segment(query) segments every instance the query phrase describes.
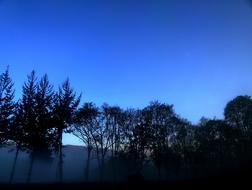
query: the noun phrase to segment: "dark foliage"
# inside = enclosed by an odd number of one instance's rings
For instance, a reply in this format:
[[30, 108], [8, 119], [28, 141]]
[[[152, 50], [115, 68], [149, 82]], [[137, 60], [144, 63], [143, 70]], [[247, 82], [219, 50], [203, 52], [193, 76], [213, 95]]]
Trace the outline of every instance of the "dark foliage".
[[15, 105], [14, 98], [14, 94], [13, 83], [9, 75], [9, 72], [8, 67], [5, 72], [0, 75], [0, 145], [1, 145], [7, 142], [11, 137], [9, 136], [9, 132], [10, 128], [13, 124], [14, 118]]
[[21, 99], [15, 103], [13, 85], [8, 69], [0, 75], [0, 144], [4, 146], [8, 141], [13, 143], [17, 146], [9, 183], [12, 182], [19, 151], [24, 150], [30, 153], [30, 166], [27, 181], [29, 183], [32, 173], [33, 163], [39, 158], [50, 160], [52, 152], [58, 153], [58, 170], [59, 182], [63, 181], [63, 166], [62, 137], [63, 133], [72, 133], [83, 141], [83, 145], [88, 149], [88, 155], [83, 173], [85, 182], [89, 180], [89, 169], [91, 152], [95, 153], [100, 171], [101, 182], [108, 166], [112, 170], [114, 181], [118, 176], [118, 170], [122, 171], [129, 183], [142, 182], [146, 181], [143, 171], [151, 165], [156, 167], [156, 178], [160, 181], [170, 179], [196, 179], [231, 174], [236, 174], [242, 171], [251, 171], [252, 151], [252, 100], [250, 96], [239, 96], [227, 103], [224, 113], [225, 119], [210, 119], [202, 118], [198, 125], [193, 125], [175, 113], [172, 105], [154, 101], [144, 108], [136, 110], [132, 109], [124, 110], [117, 106], [112, 106], [105, 104], [99, 108], [93, 103], [85, 103], [79, 108], [81, 96], [77, 96], [68, 79], [62, 84], [57, 93], [53, 88], [48, 79], [47, 74], [38, 80], [33, 70], [24, 84]]

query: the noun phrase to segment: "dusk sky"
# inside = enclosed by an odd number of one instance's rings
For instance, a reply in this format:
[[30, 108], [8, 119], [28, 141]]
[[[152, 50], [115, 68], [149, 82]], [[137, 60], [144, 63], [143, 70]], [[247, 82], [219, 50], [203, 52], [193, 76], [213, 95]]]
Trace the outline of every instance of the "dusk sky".
[[[223, 111], [227, 102], [238, 95], [252, 95], [252, 4], [247, 0], [21, 0], [0, 0], [0, 73], [9, 65], [11, 74], [15, 84], [17, 99], [21, 94], [21, 87], [27, 75], [34, 68], [37, 72], [38, 76], [47, 73], [51, 82], [57, 87], [68, 77], [76, 91], [83, 94], [82, 102], [92, 101], [99, 105], [105, 102], [125, 108], [130, 107], [141, 108], [145, 106], [152, 100], [159, 100], [173, 105], [176, 113], [196, 124], [202, 116], [223, 118]], [[64, 137], [64, 144], [78, 144], [78, 140], [74, 139], [70, 134]]]

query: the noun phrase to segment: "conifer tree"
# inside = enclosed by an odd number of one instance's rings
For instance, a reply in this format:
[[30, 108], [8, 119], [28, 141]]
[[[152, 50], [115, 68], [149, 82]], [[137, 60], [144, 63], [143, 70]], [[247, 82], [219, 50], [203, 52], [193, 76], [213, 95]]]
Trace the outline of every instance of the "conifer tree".
[[62, 182], [63, 178], [63, 165], [62, 140], [63, 132], [71, 132], [71, 126], [73, 123], [73, 118], [74, 114], [76, 111], [80, 102], [81, 96], [77, 96], [70, 84], [70, 82], [68, 78], [62, 85], [59, 89], [58, 93], [56, 93], [54, 100], [54, 108], [53, 112], [54, 118], [54, 126], [56, 131], [56, 135], [55, 148], [59, 155], [58, 172], [59, 177], [59, 181]]
[[9, 72], [9, 68], [7, 68], [5, 72], [0, 75], [0, 144], [2, 144], [10, 140], [9, 131], [14, 119], [14, 111], [15, 107], [14, 96], [14, 92], [12, 79], [10, 77]]

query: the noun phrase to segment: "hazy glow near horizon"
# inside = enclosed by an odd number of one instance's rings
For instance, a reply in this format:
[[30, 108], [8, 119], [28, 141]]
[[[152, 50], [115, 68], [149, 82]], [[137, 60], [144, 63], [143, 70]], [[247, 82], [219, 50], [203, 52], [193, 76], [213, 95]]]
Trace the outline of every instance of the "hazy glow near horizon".
[[[99, 105], [106, 102], [124, 107], [143, 107], [153, 100], [158, 100], [174, 105], [175, 111], [195, 124], [202, 116], [222, 118], [225, 104], [237, 95], [252, 94], [252, 9], [247, 0], [238, 1], [234, 0], [172, 0], [168, 1], [160, 0], [96, 0], [90, 1], [72, 0], [39, 0], [13, 1], [1, 0], [0, 5], [0, 71], [3, 71], [9, 64], [12, 77], [15, 82], [16, 96], [20, 97], [21, 87], [28, 73], [34, 68], [41, 75], [46, 72], [56, 88], [66, 77], [70, 78], [72, 85], [79, 92], [83, 92], [83, 102], [92, 101]], [[64, 135], [64, 144], [81, 144], [78, 140], [71, 135]]]

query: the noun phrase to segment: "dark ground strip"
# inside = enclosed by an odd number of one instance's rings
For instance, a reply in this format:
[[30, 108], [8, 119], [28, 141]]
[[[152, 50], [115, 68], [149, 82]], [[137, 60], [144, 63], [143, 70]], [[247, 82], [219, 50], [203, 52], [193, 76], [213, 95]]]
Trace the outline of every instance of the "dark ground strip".
[[238, 173], [235, 175], [228, 174], [225, 176], [214, 177], [201, 179], [185, 180], [170, 181], [154, 182], [144, 181], [140, 182], [134, 181], [126, 183], [75, 183], [53, 184], [30, 184], [4, 185], [0, 185], [0, 189], [19, 189], [17, 190], [24, 189], [38, 189], [47, 190], [51, 189], [56, 190], [56, 189], [65, 190], [77, 190], [98, 189], [102, 190], [107, 189], [131, 189], [129, 190], [136, 189], [151, 189], [155, 190], [160, 189], [172, 189], [170, 190], [185, 189], [187, 190], [192, 189], [194, 190], [199, 189], [201, 190], [210, 189], [214, 190], [219, 189], [250, 189], [252, 185], [252, 181], [249, 173], [245, 172]]

